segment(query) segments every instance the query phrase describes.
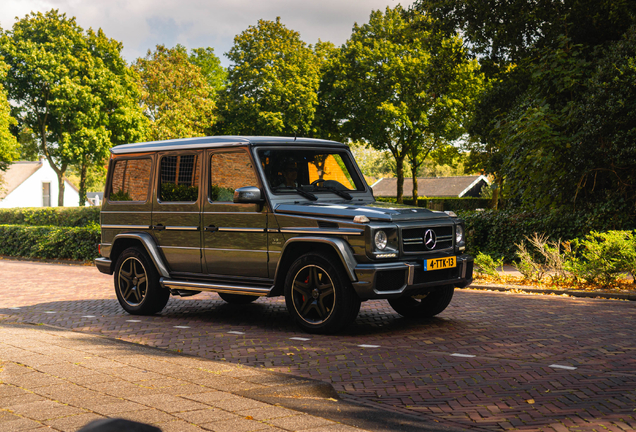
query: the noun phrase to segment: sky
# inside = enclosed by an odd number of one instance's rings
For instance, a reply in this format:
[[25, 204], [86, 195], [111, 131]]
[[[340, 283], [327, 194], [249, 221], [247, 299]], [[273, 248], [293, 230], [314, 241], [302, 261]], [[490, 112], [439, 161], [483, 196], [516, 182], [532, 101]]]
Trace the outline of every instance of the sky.
[[123, 43], [122, 55], [130, 63], [139, 57], [145, 56], [148, 50], [161, 43], [171, 48], [178, 43], [190, 48], [213, 47], [223, 66], [228, 67], [231, 63], [223, 54], [230, 50], [234, 37], [252, 25], [256, 25], [259, 19], [275, 20], [279, 15], [284, 26], [299, 32], [302, 40], [309, 44], [314, 44], [319, 40], [330, 41], [339, 46], [347, 40], [355, 22], [362, 24], [368, 21], [371, 11], [401, 5], [409, 8], [414, 0], [179, 0], [2, 0], [0, 11], [0, 27], [6, 30], [11, 28], [17, 17], [22, 18], [31, 12], [44, 12], [54, 9], [77, 18], [77, 23], [83, 28], [102, 28], [107, 36]]

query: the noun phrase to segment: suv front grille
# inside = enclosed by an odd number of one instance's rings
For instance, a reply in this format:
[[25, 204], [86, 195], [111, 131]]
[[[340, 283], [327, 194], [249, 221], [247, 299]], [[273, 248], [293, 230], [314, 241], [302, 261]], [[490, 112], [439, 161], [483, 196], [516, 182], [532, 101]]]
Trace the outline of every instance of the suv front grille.
[[402, 240], [404, 253], [433, 253], [452, 249], [453, 245], [453, 225], [448, 226], [436, 226], [428, 227], [406, 228], [402, 230]]

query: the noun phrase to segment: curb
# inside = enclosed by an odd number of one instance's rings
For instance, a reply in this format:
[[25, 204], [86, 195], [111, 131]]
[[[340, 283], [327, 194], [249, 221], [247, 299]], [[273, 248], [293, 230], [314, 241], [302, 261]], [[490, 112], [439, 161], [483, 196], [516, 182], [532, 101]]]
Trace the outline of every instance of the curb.
[[636, 301], [636, 291], [632, 291], [628, 293], [616, 293], [597, 291], [569, 290], [562, 290], [533, 288], [520, 286], [502, 285], [472, 285], [460, 289], [486, 290], [504, 292], [517, 292], [548, 295], [552, 294], [557, 295], [566, 295], [574, 297], [587, 298], [596, 298], [620, 300]]

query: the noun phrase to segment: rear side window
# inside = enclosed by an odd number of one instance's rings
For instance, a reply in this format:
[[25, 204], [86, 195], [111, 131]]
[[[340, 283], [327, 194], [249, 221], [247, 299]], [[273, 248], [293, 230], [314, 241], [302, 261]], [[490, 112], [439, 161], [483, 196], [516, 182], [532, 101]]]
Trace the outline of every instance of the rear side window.
[[111, 183], [109, 201], [127, 201], [144, 202], [147, 200], [150, 183], [151, 166], [152, 164], [150, 159], [146, 158], [142, 159], [116, 160]]
[[210, 167], [210, 187], [209, 198], [211, 201], [232, 202], [235, 189], [247, 186], [258, 186], [258, 182], [253, 165], [248, 154], [243, 151], [236, 152], [216, 153], [211, 156]]
[[195, 202], [198, 200], [200, 172], [199, 156], [194, 154], [188, 155], [166, 156], [161, 158], [161, 169], [159, 195], [160, 200], [164, 202]]

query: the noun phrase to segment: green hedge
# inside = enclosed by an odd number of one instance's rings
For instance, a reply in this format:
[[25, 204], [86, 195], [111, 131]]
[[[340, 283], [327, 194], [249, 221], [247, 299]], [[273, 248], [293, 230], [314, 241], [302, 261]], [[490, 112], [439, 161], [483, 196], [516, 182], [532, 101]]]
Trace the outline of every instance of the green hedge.
[[578, 238], [582, 238], [593, 230], [603, 232], [611, 230], [633, 230], [636, 226], [635, 221], [625, 214], [615, 213], [557, 212], [528, 212], [500, 211], [489, 210], [481, 212], [458, 212], [459, 216], [466, 222], [467, 240], [467, 252], [474, 255], [480, 252], [497, 257], [503, 257], [506, 263], [516, 260], [516, 248], [515, 244], [525, 240], [525, 236], [530, 236], [534, 233], [546, 234], [553, 240], [572, 240]]
[[[432, 198], [420, 197], [418, 200], [418, 206], [434, 210], [451, 211], [461, 211], [481, 209], [489, 209], [491, 204], [491, 199], [485, 198]], [[382, 202], [396, 203], [397, 202], [396, 198], [386, 197], [377, 197], [376, 200]], [[405, 205], [414, 205], [414, 200], [411, 198], [404, 198], [403, 201]]]
[[19, 225], [0, 225], [0, 255], [19, 257], [53, 259], [67, 259], [87, 261], [91, 261], [98, 256], [98, 245], [101, 233], [99, 225], [94, 224], [84, 227], [29, 226]]
[[22, 208], [0, 209], [0, 225], [18, 225], [41, 226], [54, 226], [77, 227], [87, 226], [93, 224], [99, 224], [100, 218], [100, 207], [47, 207], [45, 208]]

